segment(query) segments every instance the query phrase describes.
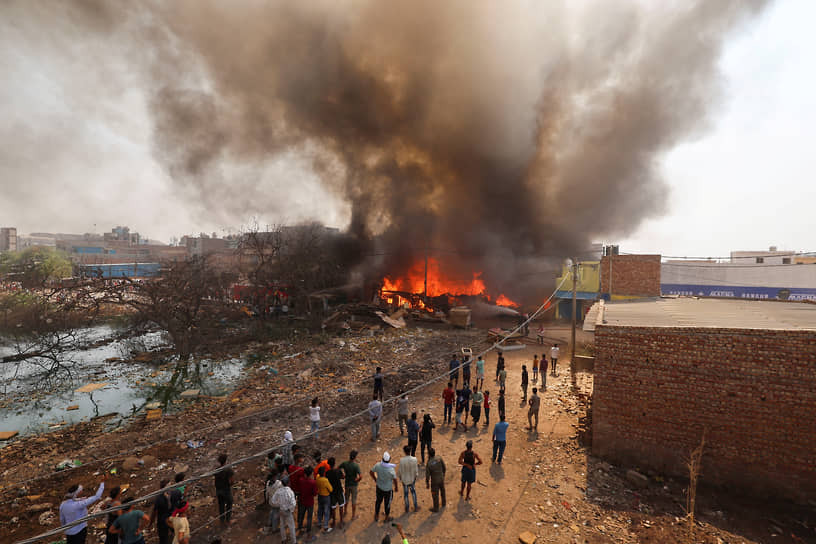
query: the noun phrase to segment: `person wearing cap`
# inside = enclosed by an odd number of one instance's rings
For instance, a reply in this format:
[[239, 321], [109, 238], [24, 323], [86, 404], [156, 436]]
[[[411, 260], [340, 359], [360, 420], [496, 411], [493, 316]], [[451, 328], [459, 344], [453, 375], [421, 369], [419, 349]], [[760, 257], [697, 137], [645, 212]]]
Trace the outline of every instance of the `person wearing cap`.
[[379, 516], [380, 506], [384, 505], [385, 521], [391, 520], [390, 511], [391, 503], [394, 491], [398, 489], [397, 476], [394, 465], [390, 463], [391, 457], [387, 451], [383, 453], [382, 461], [376, 463], [370, 471], [370, 475], [376, 483], [376, 500], [374, 522], [379, 521]]
[[284, 444], [281, 449], [281, 454], [283, 461], [284, 466], [290, 466], [294, 461], [292, 448], [295, 443], [291, 431], [287, 430], [284, 434]]
[[150, 517], [140, 510], [135, 510], [136, 502], [131, 500], [122, 505], [124, 513], [120, 515], [109, 529], [110, 533], [120, 535], [120, 544], [144, 544], [144, 537], [141, 530], [150, 523]]
[[467, 493], [464, 500], [469, 500], [471, 491], [472, 484], [476, 482], [476, 466], [481, 465], [482, 461], [478, 454], [472, 450], [473, 442], [469, 439], [466, 444], [466, 449], [459, 455], [458, 464], [462, 465], [461, 474], [461, 483], [460, 496], [462, 496], [467, 487]]
[[173, 529], [174, 535], [172, 544], [189, 544], [190, 538], [190, 533], [189, 522], [187, 514], [190, 507], [189, 503], [185, 501], [179, 509], [178, 507], [167, 521], [167, 525]]
[[[65, 500], [61, 503], [59, 508], [60, 524], [64, 526], [74, 522], [88, 515], [88, 506], [100, 500], [104, 491], [104, 486], [105, 476], [103, 476], [96, 492], [93, 496], [86, 498], [81, 498], [83, 487], [77, 484], [71, 486], [67, 491], [65, 495]], [[87, 522], [83, 522], [69, 528], [65, 532], [67, 544], [84, 544], [87, 536]]]

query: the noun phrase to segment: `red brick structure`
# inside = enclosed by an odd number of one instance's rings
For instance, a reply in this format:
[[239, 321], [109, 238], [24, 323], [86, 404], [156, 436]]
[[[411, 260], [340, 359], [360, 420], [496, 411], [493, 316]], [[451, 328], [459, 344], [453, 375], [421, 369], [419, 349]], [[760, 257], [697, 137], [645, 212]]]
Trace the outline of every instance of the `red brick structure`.
[[627, 465], [654, 469], [660, 473], [688, 476], [683, 462], [699, 442], [704, 429], [708, 429], [700, 482], [719, 484], [800, 500], [816, 499], [816, 330], [780, 330], [721, 328], [614, 326], [599, 325], [595, 330], [596, 351], [593, 408], [593, 454]]
[[600, 269], [600, 284], [601, 293], [622, 296], [655, 297], [661, 295], [661, 255], [609, 255], [602, 257]]

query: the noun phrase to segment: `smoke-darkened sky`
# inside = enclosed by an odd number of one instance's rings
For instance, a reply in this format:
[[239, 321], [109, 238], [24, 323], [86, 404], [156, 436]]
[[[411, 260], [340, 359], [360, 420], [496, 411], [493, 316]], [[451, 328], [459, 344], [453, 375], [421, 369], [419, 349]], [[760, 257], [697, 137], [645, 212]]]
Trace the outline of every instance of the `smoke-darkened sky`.
[[[521, 261], [533, 256], [568, 254], [592, 241], [629, 238], [643, 249], [666, 252], [678, 237], [667, 231], [658, 239], [641, 227], [677, 216], [678, 180], [717, 175], [701, 184], [685, 181], [695, 192], [742, 186], [758, 192], [768, 185], [729, 178], [726, 160], [734, 162], [734, 177], [746, 175], [737, 139], [733, 154], [712, 139], [755, 83], [772, 94], [765, 110], [746, 113], [742, 134], [757, 130], [759, 116], [783, 109], [783, 89], [738, 71], [774, 71], [786, 51], [768, 51], [770, 41], [793, 20], [801, 1], [734, 0], [664, 3], [621, 1], [471, 3], [467, 2], [253, 2], [180, 1], [171, 3], [71, 1], [59, 3], [16, 0], [0, 6], [0, 65], [7, 83], [0, 87], [0, 222], [23, 231], [102, 231], [121, 223], [155, 238], [240, 227], [254, 217], [269, 223], [314, 219], [353, 230], [361, 236], [384, 233], [393, 245], [452, 247], [469, 254], [490, 253]], [[683, 232], [687, 254], [712, 244], [711, 231]], [[794, 239], [795, 223], [780, 217], [780, 235], [791, 232], [779, 245]], [[731, 244], [751, 245], [750, 231], [736, 228]], [[721, 213], [738, 221], [740, 214], [724, 201]], [[701, 193], [682, 200], [683, 204], [709, 202]], [[794, 134], [766, 135], [777, 142]], [[716, 148], [693, 150], [706, 141]], [[791, 38], [780, 47], [798, 47]]]

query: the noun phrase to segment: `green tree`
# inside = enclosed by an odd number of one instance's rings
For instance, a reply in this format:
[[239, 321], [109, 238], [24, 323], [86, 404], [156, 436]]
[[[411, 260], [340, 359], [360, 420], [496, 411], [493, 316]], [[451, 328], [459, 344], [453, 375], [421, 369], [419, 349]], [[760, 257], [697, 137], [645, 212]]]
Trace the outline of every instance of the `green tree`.
[[0, 255], [0, 275], [10, 280], [21, 282], [24, 287], [29, 288], [39, 287], [72, 275], [72, 264], [67, 254], [54, 248], [46, 247], [31, 247], [19, 252], [7, 252]]

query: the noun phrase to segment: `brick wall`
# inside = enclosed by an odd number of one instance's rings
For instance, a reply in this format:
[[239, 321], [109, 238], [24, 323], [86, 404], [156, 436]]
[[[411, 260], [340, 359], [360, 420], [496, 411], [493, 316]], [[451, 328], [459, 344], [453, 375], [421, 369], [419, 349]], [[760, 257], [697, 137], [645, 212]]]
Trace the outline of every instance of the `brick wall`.
[[708, 428], [701, 481], [799, 500], [816, 499], [816, 331], [687, 328], [652, 328], [600, 326], [595, 331], [596, 351], [593, 408], [593, 454], [627, 465], [650, 468], [664, 474], [687, 475], [683, 461], [699, 443], [703, 428]]
[[601, 276], [601, 293], [610, 294], [610, 258], [611, 260], [611, 291], [612, 295], [631, 296], [660, 296], [661, 255], [613, 255], [602, 257], [600, 270]]

